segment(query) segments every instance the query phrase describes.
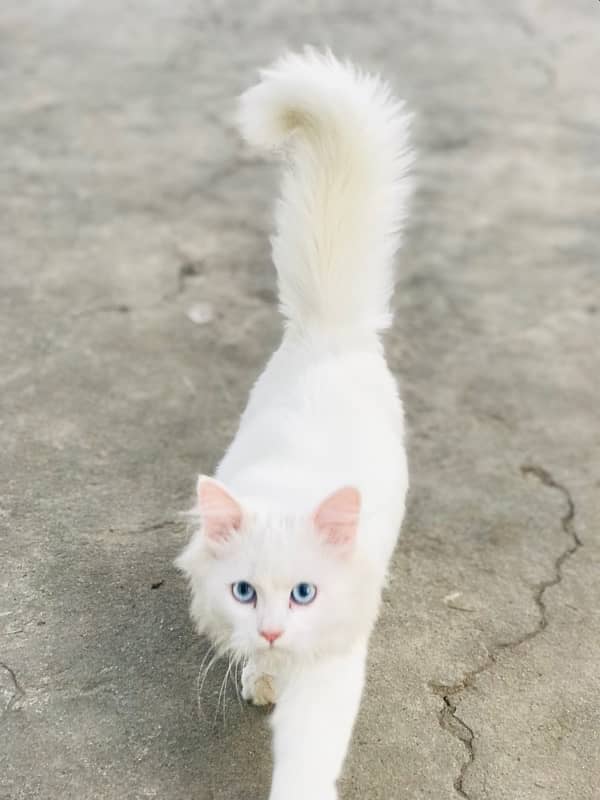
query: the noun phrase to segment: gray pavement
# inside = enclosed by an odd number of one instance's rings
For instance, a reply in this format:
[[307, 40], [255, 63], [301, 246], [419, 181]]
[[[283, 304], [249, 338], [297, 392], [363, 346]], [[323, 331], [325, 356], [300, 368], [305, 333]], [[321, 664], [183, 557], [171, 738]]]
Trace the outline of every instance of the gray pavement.
[[210, 471], [233, 433], [249, 388], [280, 336], [267, 240], [277, 173], [242, 148], [231, 122], [234, 97], [283, 46], [320, 43], [386, 74], [417, 113], [418, 191], [400, 262], [396, 323], [387, 340], [390, 361], [403, 386], [409, 423], [412, 482], [408, 514], [373, 643], [367, 690], [342, 784], [342, 800], [597, 800], [600, 796], [600, 290], [600, 3], [558, 0], [435, 0], [428, 2], [221, 2], [4, 0], [0, 9], [0, 527], [0, 799], [5, 800], [263, 800], [271, 763], [264, 714], [239, 705], [231, 681], [218, 703], [224, 665], [210, 671], [198, 709], [196, 679], [206, 646], [192, 634], [184, 585], [171, 563], [187, 535], [176, 513], [188, 507], [197, 471]]

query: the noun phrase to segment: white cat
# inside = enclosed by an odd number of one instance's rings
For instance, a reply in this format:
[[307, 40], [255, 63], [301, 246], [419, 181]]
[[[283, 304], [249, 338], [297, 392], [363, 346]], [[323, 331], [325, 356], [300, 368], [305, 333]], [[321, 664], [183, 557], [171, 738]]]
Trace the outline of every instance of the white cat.
[[244, 660], [243, 695], [259, 704], [273, 702], [274, 766], [270, 800], [335, 800], [337, 779], [346, 753], [363, 686], [368, 641], [376, 616], [388, 565], [402, 521], [408, 481], [403, 435], [403, 412], [395, 381], [387, 366], [378, 332], [391, 323], [389, 304], [394, 282], [393, 259], [410, 190], [407, 136], [409, 116], [380, 79], [308, 49], [301, 55], [288, 55], [261, 74], [261, 82], [241, 97], [240, 129], [250, 144], [266, 149], [281, 148], [287, 158], [272, 247], [278, 278], [281, 310], [286, 319], [283, 341], [254, 387], [235, 438], [213, 478], [200, 476], [197, 492], [198, 529], [176, 563], [189, 578], [193, 595], [191, 613], [199, 630], [222, 651]]

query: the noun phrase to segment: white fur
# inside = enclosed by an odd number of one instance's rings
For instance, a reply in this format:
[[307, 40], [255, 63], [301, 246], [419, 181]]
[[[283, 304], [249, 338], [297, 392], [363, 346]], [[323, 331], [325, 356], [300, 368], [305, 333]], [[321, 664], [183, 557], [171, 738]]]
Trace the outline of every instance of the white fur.
[[411, 183], [405, 177], [412, 156], [407, 147], [408, 116], [391, 96], [389, 87], [378, 78], [363, 74], [351, 65], [338, 62], [330, 53], [324, 57], [308, 49], [303, 55], [288, 55], [262, 74], [263, 80], [241, 97], [240, 126], [249, 143], [266, 149], [287, 145], [290, 160], [283, 177], [282, 193], [276, 212], [277, 233], [273, 240], [273, 257], [278, 274], [281, 307], [285, 316], [299, 324], [316, 322], [329, 327], [343, 325], [370, 329], [384, 327], [390, 323], [389, 303], [394, 281], [392, 261]]
[[[328, 56], [310, 52], [287, 56], [262, 74], [262, 81], [241, 98], [241, 127], [248, 141], [262, 147], [284, 147], [288, 157], [273, 244], [282, 309], [288, 321], [283, 341], [253, 389], [236, 436], [215, 475], [244, 511], [242, 523], [217, 542], [206, 535], [202, 506], [197, 509], [200, 525], [177, 563], [189, 577], [193, 595], [191, 612], [199, 629], [222, 649], [245, 661], [243, 694], [258, 703], [277, 701], [271, 720], [274, 732], [274, 771], [270, 800], [333, 800], [362, 692], [368, 638], [376, 618], [381, 589], [403, 517], [408, 478], [404, 448], [402, 406], [376, 331], [389, 322], [389, 304], [393, 283], [392, 260], [408, 194], [407, 116], [380, 79], [366, 76]], [[315, 511], [326, 496], [345, 485], [359, 489], [362, 505], [354, 546], [348, 551], [324, 539], [315, 528]], [[309, 606], [293, 607], [289, 600], [291, 588], [302, 580], [318, 586], [317, 599]], [[257, 590], [256, 606], [239, 604], [231, 595], [232, 582], [248, 580]], [[284, 631], [272, 647], [258, 632], [267, 629]]]

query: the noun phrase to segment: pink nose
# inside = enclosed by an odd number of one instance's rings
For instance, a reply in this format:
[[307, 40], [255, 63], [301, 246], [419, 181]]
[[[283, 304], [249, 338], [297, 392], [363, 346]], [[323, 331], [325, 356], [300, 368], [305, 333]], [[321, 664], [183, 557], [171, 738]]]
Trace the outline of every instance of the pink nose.
[[271, 645], [282, 635], [283, 631], [279, 630], [272, 630], [268, 631], [264, 630], [260, 631], [260, 635], [270, 643]]

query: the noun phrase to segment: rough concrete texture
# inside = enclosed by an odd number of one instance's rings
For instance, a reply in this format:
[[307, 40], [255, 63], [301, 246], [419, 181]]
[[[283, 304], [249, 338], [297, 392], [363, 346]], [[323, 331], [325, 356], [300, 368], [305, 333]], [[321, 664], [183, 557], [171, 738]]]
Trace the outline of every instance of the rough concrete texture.
[[171, 562], [187, 535], [176, 513], [189, 504], [197, 471], [210, 471], [233, 433], [249, 387], [281, 335], [267, 239], [276, 175], [241, 146], [231, 122], [234, 96], [286, 45], [324, 44], [386, 74], [416, 112], [418, 193], [400, 261], [396, 324], [387, 338], [390, 361], [403, 386], [409, 424], [412, 485], [408, 514], [372, 647], [367, 690], [342, 783], [343, 800], [597, 800], [600, 796], [600, 109], [600, 3], [557, 0], [429, 0], [425, 2], [219, 2], [4, 0], [0, 10], [1, 250], [0, 539], [0, 798], [70, 800], [259, 800], [266, 796], [271, 761], [264, 714], [239, 705], [231, 680], [218, 701], [225, 665], [216, 663], [204, 684], [198, 709], [196, 680], [206, 647], [192, 632], [184, 584]]

